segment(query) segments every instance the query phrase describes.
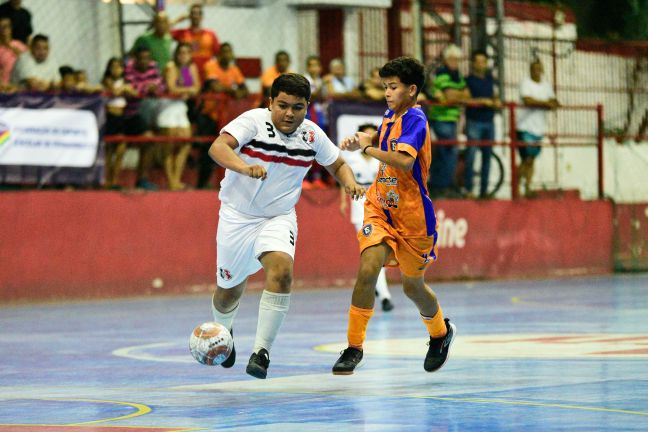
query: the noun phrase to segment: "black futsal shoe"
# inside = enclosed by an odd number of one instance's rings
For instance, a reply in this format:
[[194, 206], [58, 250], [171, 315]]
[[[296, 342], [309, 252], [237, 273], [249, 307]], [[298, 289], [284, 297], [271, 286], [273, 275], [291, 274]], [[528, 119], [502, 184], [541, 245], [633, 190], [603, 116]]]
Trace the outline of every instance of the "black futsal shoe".
[[454, 324], [450, 323], [449, 319], [445, 317], [444, 321], [447, 329], [447, 333], [445, 336], [438, 338], [434, 338], [430, 337], [430, 341], [428, 342], [429, 348], [424, 363], [424, 369], [428, 372], [434, 372], [440, 369], [446, 362], [448, 358], [450, 348], [456, 333], [456, 328]]
[[381, 301], [382, 309], [384, 312], [388, 312], [394, 309], [394, 306], [391, 300], [387, 298], [386, 298]]
[[354, 373], [355, 368], [361, 364], [363, 356], [363, 351], [359, 349], [351, 347], [347, 347], [343, 352], [342, 350], [340, 358], [337, 360], [332, 369], [332, 373], [335, 375], [350, 375]]
[[269, 366], [270, 362], [269, 355], [268, 351], [263, 347], [258, 353], [253, 353], [250, 358], [249, 362], [246, 369], [246, 373], [257, 378], [261, 379], [265, 379], [267, 375], [267, 370]]
[[[234, 342], [232, 342], [232, 350], [229, 356], [225, 361], [221, 363], [221, 366], [225, 368], [230, 368], [235, 364], [236, 356], [236, 352], [234, 344]], [[233, 329], [230, 329], [230, 333], [232, 337], [232, 341], [233, 339]]]

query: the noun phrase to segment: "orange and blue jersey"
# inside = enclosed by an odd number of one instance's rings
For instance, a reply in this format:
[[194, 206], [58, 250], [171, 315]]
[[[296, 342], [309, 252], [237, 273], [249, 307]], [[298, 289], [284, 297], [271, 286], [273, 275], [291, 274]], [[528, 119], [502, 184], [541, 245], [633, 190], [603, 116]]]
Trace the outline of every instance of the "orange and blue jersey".
[[404, 171], [381, 162], [377, 177], [367, 193], [367, 200], [365, 204], [365, 214], [383, 214], [386, 221], [401, 237], [433, 237], [436, 244], [436, 218], [432, 202], [427, 193], [427, 182], [431, 160], [431, 138], [426, 116], [418, 105], [409, 109], [397, 119], [393, 111], [387, 110], [378, 131], [380, 148], [383, 151], [392, 152], [397, 151], [406, 153], [416, 159], [410, 171]]

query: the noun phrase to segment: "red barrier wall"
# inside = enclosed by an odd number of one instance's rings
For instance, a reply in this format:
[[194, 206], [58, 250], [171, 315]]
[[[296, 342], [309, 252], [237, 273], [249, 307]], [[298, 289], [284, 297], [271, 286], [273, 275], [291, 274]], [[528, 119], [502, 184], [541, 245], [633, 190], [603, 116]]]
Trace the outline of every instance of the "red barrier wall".
[[[214, 283], [215, 265], [215, 235], [219, 203], [215, 192], [167, 192], [123, 194], [116, 192], [34, 192], [0, 193], [0, 301], [27, 299], [74, 298], [180, 292], [205, 291]], [[584, 202], [576, 200], [490, 201], [454, 201], [435, 202], [440, 226], [441, 257], [430, 269], [427, 276], [433, 279], [552, 276], [570, 274], [606, 273], [612, 271], [612, 205], [607, 202]], [[299, 228], [295, 274], [297, 287], [348, 285], [352, 283], [358, 265], [358, 250], [353, 227], [339, 212], [338, 190], [305, 191], [298, 206]], [[155, 277], [164, 280], [163, 288], [152, 288], [152, 281]]]

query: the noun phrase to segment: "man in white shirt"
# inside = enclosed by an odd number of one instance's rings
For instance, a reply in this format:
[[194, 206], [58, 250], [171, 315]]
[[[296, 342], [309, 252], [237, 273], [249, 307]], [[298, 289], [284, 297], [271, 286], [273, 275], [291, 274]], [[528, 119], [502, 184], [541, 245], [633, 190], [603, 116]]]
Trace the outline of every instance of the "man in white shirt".
[[41, 34], [36, 34], [32, 39], [30, 45], [30, 51], [21, 54], [14, 66], [12, 74], [12, 82], [27, 90], [36, 91], [45, 91], [54, 90], [58, 87], [59, 77], [58, 67], [55, 63], [49, 56], [50, 47], [48, 37]]
[[[355, 199], [361, 198], [365, 191], [355, 180], [353, 172], [340, 156], [340, 151], [317, 125], [305, 117], [311, 93], [309, 82], [302, 75], [287, 73], [279, 76], [272, 84], [268, 108], [253, 109], [244, 113], [223, 128], [209, 150], [210, 156], [226, 170], [220, 193], [221, 204], [217, 234], [217, 287], [213, 297], [212, 309], [215, 320], [231, 330], [248, 277], [263, 268], [265, 273], [265, 289], [261, 297], [254, 350], [245, 372], [255, 377], [265, 379], [270, 361], [269, 352], [289, 308], [297, 230], [295, 207], [301, 193], [302, 182], [311, 165], [315, 161], [325, 168], [340, 182], [346, 193]], [[234, 365], [236, 355], [234, 350], [222, 366], [228, 368]]]
[[546, 130], [546, 111], [558, 108], [559, 104], [551, 86], [548, 82], [541, 80], [544, 72], [543, 65], [537, 58], [530, 64], [530, 77], [524, 79], [520, 86], [520, 95], [524, 108], [520, 108], [517, 112], [517, 122], [516, 127], [518, 143], [518, 149], [522, 160], [518, 168], [518, 196], [521, 179], [525, 180], [525, 196], [529, 197], [533, 195], [531, 184], [534, 171], [534, 162], [541, 149], [540, 145]]

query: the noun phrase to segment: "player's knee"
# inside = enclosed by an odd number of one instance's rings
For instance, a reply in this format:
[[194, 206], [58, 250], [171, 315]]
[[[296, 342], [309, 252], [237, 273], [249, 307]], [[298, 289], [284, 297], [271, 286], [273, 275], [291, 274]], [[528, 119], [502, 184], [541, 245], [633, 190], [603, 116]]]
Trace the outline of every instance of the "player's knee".
[[291, 287], [293, 278], [291, 269], [282, 267], [271, 271], [268, 276], [269, 282], [277, 289], [282, 292], [289, 292]]
[[408, 278], [403, 278], [402, 282], [403, 284], [403, 291], [405, 295], [409, 298], [415, 298], [420, 296], [425, 289], [425, 284], [422, 278], [418, 279]]

